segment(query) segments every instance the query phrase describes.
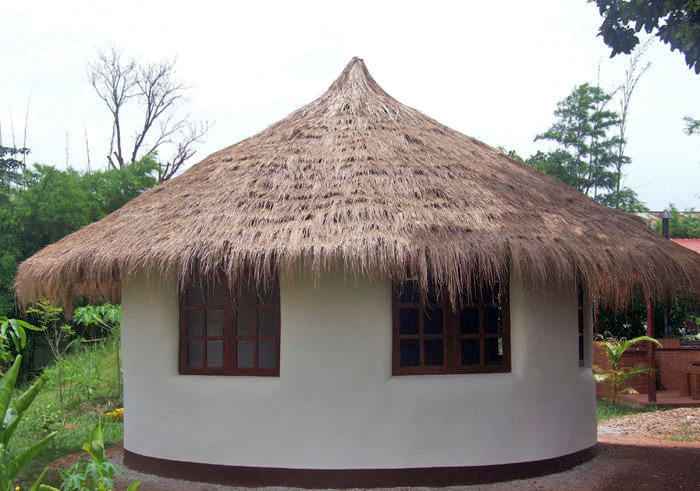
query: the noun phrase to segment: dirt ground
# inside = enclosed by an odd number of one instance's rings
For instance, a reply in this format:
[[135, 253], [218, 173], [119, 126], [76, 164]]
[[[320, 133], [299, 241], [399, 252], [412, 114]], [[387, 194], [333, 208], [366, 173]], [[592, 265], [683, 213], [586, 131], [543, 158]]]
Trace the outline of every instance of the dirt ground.
[[[684, 408], [668, 411], [639, 414], [608, 421], [599, 426], [595, 458], [567, 471], [531, 479], [512, 481], [489, 485], [444, 488], [449, 491], [461, 489], [472, 490], [571, 490], [575, 489], [596, 490], [630, 489], [641, 490], [681, 489], [700, 489], [700, 408]], [[174, 480], [127, 470], [117, 478], [116, 489], [121, 490], [129, 483], [142, 479], [140, 491], [187, 490], [230, 490], [238, 488]], [[121, 464], [122, 447], [113, 447], [107, 450], [109, 460]], [[70, 465], [72, 458], [65, 458], [61, 460], [61, 466]]]

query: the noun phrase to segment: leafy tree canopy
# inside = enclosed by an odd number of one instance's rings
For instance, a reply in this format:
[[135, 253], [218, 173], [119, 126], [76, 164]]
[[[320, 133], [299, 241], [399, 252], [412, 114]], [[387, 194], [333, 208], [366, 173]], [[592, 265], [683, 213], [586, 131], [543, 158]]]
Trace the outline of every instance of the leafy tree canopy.
[[557, 104], [554, 124], [545, 132], [536, 136], [535, 140], [548, 140], [556, 144], [556, 148], [549, 152], [540, 151], [525, 160], [529, 165], [558, 179], [598, 201], [609, 206], [628, 211], [638, 211], [645, 208], [631, 189], [622, 188], [618, 189], [620, 174], [624, 165], [628, 164], [631, 160], [622, 152], [624, 140], [615, 132], [621, 122], [617, 112], [605, 108], [613, 96], [599, 87], [586, 83], [574, 88], [568, 96]]
[[23, 163], [19, 158], [29, 153], [29, 150], [25, 148], [5, 147], [0, 144], [0, 201], [6, 201], [10, 188], [20, 183], [22, 175]]
[[588, 0], [595, 3], [604, 19], [599, 29], [599, 34], [612, 50], [611, 58], [620, 53], [630, 54], [640, 41], [638, 35], [642, 29], [649, 34], [655, 32], [655, 36], [670, 46], [672, 51], [677, 49], [685, 55], [686, 64], [697, 73], [700, 73], [700, 0]]
[[24, 171], [20, 184], [7, 187], [6, 201], [0, 203], [0, 314], [9, 315], [15, 312], [15, 303], [13, 285], [17, 267], [21, 261], [48, 245], [84, 226], [102, 218], [157, 183], [157, 164], [150, 156], [126, 165], [121, 169], [82, 173], [73, 169], [61, 170], [48, 165], [35, 165], [33, 169]]

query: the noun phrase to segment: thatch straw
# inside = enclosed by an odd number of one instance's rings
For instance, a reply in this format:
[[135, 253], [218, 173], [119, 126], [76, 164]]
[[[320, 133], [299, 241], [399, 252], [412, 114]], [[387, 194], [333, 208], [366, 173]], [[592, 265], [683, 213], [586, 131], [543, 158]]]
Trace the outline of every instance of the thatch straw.
[[394, 100], [375, 83], [361, 59], [355, 58], [321, 97], [256, 135], [207, 157], [182, 175], [151, 189], [100, 221], [87, 226], [38, 252], [20, 265], [16, 281], [17, 298], [26, 303], [40, 296], [59, 298], [69, 293], [97, 298], [118, 296], [122, 280], [138, 271], [175, 274], [182, 282], [197, 273], [225, 272], [232, 281], [247, 267], [261, 281], [278, 269], [308, 268], [316, 275], [341, 260], [351, 274], [416, 275], [424, 286], [431, 276], [453, 299], [475, 274], [488, 279], [503, 278], [509, 268], [538, 284], [575, 279], [609, 299], [623, 299], [639, 282], [649, 292], [671, 293], [679, 287], [698, 289], [700, 266], [698, 255], [656, 235], [641, 219], [600, 205], [580, 193], [481, 142], [457, 132]]

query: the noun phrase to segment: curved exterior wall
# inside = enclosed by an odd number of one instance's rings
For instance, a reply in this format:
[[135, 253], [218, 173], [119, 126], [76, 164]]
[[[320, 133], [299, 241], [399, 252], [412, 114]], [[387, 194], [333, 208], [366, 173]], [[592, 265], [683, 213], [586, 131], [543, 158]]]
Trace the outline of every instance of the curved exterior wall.
[[[164, 459], [238, 466], [325, 469], [436, 467], [503, 464], [552, 458], [576, 452], [596, 444], [595, 394], [591, 369], [578, 367], [577, 304], [573, 286], [561, 292], [531, 292], [513, 279], [510, 292], [512, 373], [415, 376], [392, 376], [391, 288], [389, 280], [352, 280], [337, 272], [315, 283], [301, 275], [281, 277], [281, 354], [280, 377], [178, 375], [178, 299], [175, 281], [148, 281], [141, 277], [125, 283], [123, 291], [123, 351], [125, 383], [125, 449], [140, 455]], [[590, 339], [590, 317], [585, 322]], [[590, 366], [590, 344], [585, 348]]]

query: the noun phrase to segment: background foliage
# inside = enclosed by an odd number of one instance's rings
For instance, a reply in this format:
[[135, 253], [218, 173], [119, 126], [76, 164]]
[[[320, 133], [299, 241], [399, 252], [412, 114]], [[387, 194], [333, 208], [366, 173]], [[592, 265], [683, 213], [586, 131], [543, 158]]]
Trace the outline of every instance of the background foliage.
[[17, 314], [13, 286], [17, 267], [22, 260], [77, 229], [102, 218], [157, 183], [156, 173], [157, 165], [152, 158], [146, 157], [119, 170], [112, 169], [92, 172], [80, 172], [70, 168], [61, 170], [49, 165], [36, 165], [31, 169], [24, 170], [18, 163], [25, 150], [3, 147], [0, 151], [0, 215], [0, 313], [10, 316]]

